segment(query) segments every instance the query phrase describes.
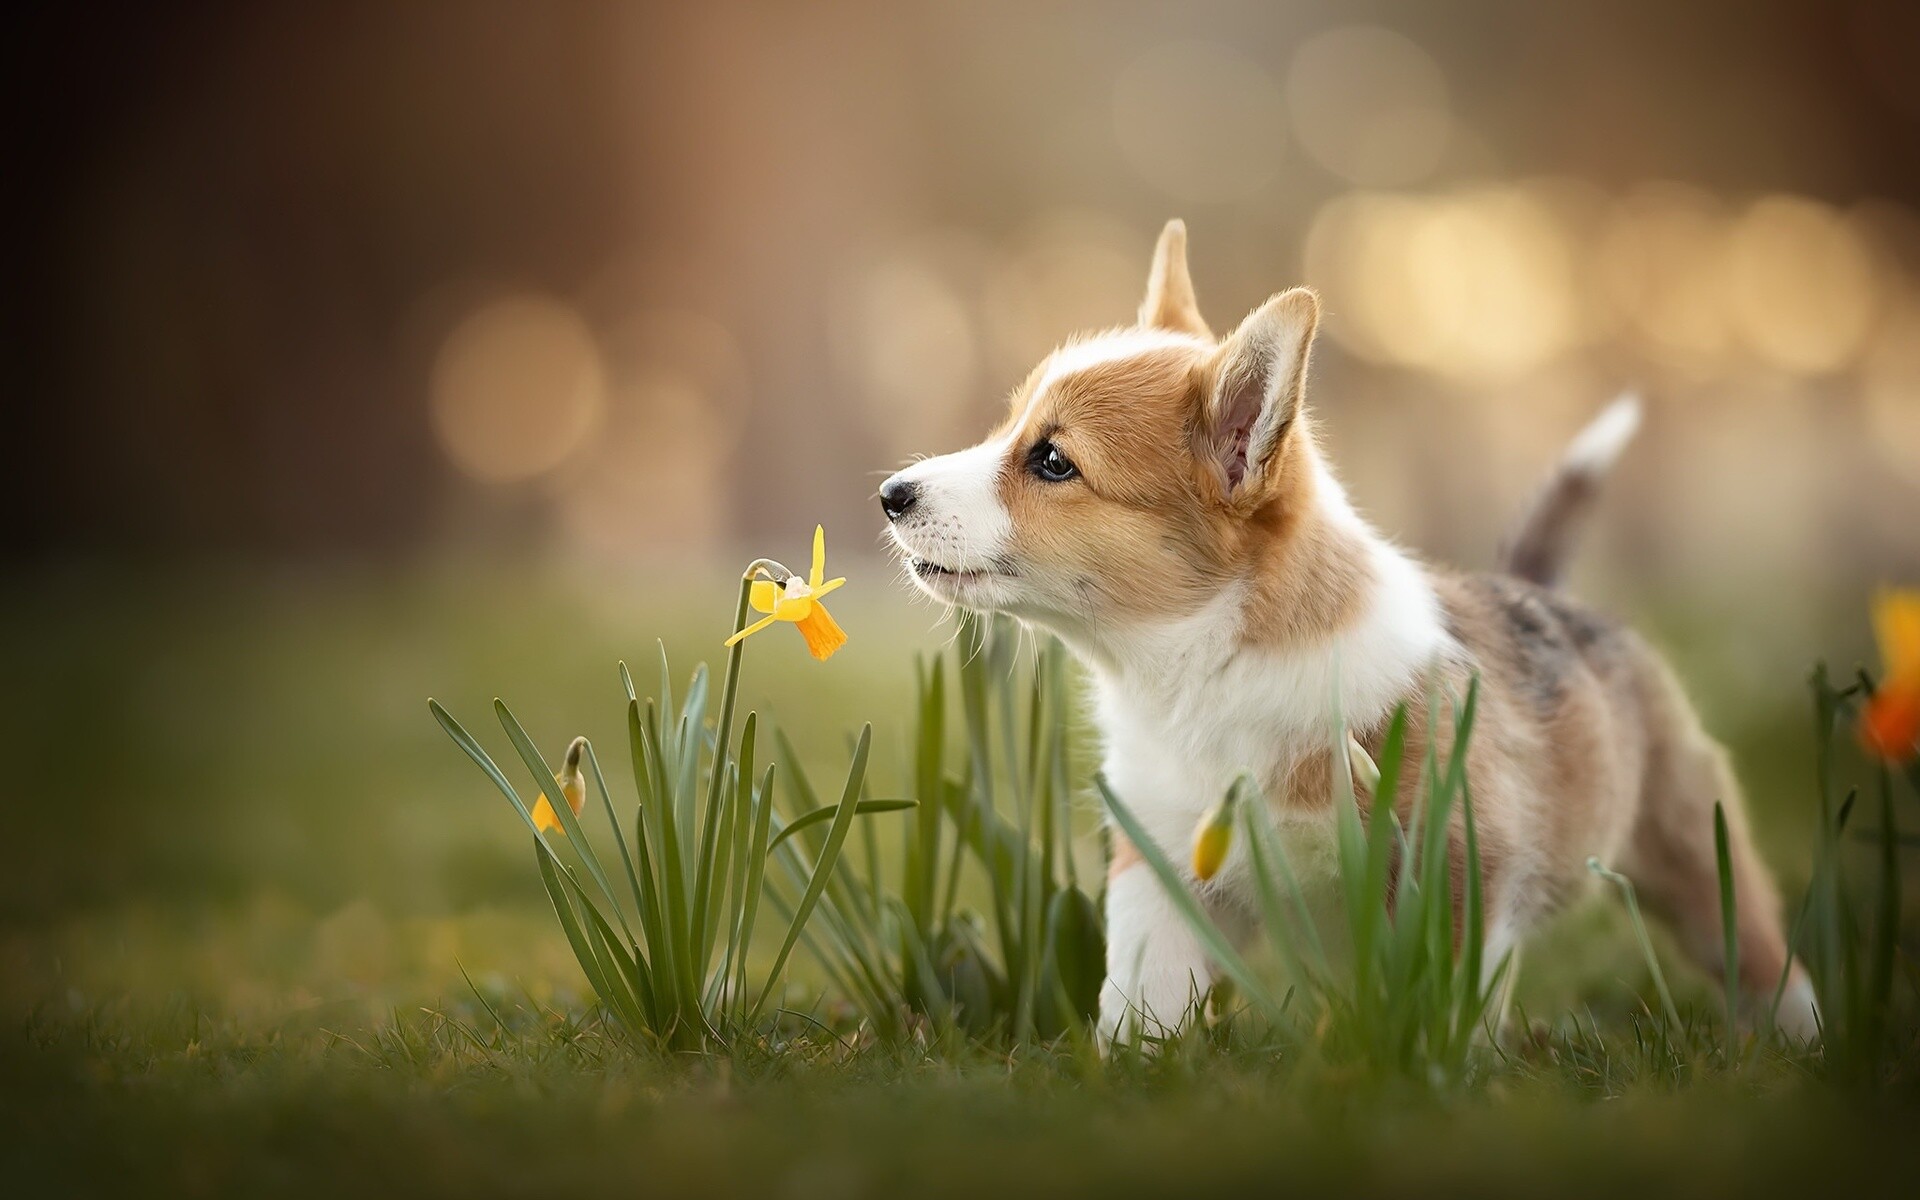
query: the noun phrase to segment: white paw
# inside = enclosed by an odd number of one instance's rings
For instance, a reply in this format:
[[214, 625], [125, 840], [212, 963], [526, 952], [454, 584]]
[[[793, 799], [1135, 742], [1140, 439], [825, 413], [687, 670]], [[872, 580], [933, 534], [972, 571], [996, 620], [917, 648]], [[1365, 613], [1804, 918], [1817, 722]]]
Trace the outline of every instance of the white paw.
[[1818, 1004], [1810, 977], [1803, 966], [1796, 962], [1792, 969], [1775, 1014], [1775, 1025], [1778, 1030], [1800, 1041], [1810, 1042], [1818, 1039], [1820, 1031]]

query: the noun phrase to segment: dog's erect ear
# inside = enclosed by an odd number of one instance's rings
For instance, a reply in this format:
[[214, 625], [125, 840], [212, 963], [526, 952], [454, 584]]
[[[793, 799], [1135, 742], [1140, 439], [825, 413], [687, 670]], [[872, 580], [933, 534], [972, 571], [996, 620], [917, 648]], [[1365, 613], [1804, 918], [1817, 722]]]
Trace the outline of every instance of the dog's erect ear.
[[1139, 312], [1139, 324], [1145, 327], [1171, 330], [1211, 338], [1211, 333], [1200, 314], [1188, 269], [1186, 253], [1186, 230], [1183, 222], [1176, 219], [1168, 222], [1160, 235], [1151, 265], [1145, 298]]
[[1298, 415], [1303, 401], [1308, 360], [1320, 310], [1316, 294], [1307, 288], [1297, 288], [1275, 296], [1247, 317], [1216, 353], [1208, 395], [1202, 454], [1218, 468], [1227, 498], [1236, 501], [1262, 493], [1279, 448]]

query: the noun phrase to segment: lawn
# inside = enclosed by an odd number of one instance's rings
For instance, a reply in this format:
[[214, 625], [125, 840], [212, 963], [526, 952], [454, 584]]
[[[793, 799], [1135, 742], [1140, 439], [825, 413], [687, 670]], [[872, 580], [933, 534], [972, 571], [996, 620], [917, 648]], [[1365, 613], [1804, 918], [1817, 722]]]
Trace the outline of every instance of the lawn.
[[[929, 1029], [888, 1044], [833, 998], [720, 1055], [641, 1048], [596, 1004], [529, 859], [526, 829], [427, 715], [432, 694], [513, 763], [487, 707], [503, 695], [550, 759], [578, 732], [602, 748], [616, 790], [626, 783], [624, 700], [614, 662], [656, 663], [659, 636], [685, 671], [700, 656], [718, 665], [731, 607], [727, 571], [680, 572], [673, 587], [468, 563], [410, 570], [67, 571], [8, 584], [0, 640], [17, 679], [6, 717], [17, 821], [0, 887], [5, 1113], [0, 1168], [38, 1194], [327, 1192], [382, 1185], [467, 1194], [642, 1191], [787, 1195], [978, 1195], [987, 1190], [1198, 1193], [1225, 1188], [1608, 1192], [1849, 1186], [1914, 1178], [1914, 1073], [1897, 1063], [1871, 1092], [1837, 1084], [1817, 1057], [1756, 1043], [1727, 1068], [1715, 989], [1664, 954], [1688, 1030], [1658, 1030], [1648, 968], [1616, 903], [1572, 913], [1526, 956], [1518, 1031], [1461, 1085], [1442, 1088], [1307, 1059], [1234, 1020], [1147, 1058], [1102, 1063], [1081, 1039], [1015, 1043]], [[874, 794], [905, 792], [913, 761], [914, 651], [938, 655], [951, 633], [888, 585], [840, 593], [834, 610], [854, 640], [821, 667], [790, 637], [758, 639], [747, 657], [740, 704], [776, 721], [817, 776], [844, 768], [851, 731], [872, 720]], [[1806, 891], [1817, 803], [1803, 661], [1780, 663], [1773, 686], [1716, 692], [1710, 654], [1681, 648], [1752, 789], [1758, 828], [1792, 898]], [[1076, 777], [1071, 852], [1090, 879], [1099, 874], [1092, 796]], [[1678, 604], [1648, 618], [1676, 640], [1697, 620]], [[819, 965], [797, 955], [789, 993], [819, 992]]]

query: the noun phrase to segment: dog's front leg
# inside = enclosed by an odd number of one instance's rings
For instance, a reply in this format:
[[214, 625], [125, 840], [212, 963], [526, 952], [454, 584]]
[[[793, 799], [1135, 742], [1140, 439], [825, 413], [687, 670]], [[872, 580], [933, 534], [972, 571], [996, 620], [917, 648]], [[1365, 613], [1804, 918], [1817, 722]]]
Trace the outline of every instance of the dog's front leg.
[[1176, 909], [1155, 873], [1128, 847], [1116, 858], [1107, 889], [1107, 978], [1101, 994], [1099, 1028], [1103, 1047], [1140, 1037], [1156, 1037], [1177, 1030], [1196, 1009], [1211, 983], [1210, 959], [1188, 923]]

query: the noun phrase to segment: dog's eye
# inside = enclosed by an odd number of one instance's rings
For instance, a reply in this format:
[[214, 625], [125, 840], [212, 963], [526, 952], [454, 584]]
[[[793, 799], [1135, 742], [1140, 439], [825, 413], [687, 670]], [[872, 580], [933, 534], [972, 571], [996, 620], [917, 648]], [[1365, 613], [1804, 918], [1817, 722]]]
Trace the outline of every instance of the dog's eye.
[[1073, 478], [1078, 472], [1073, 463], [1050, 440], [1043, 440], [1035, 444], [1029, 455], [1029, 466], [1033, 473], [1042, 479], [1051, 482], [1061, 482]]

